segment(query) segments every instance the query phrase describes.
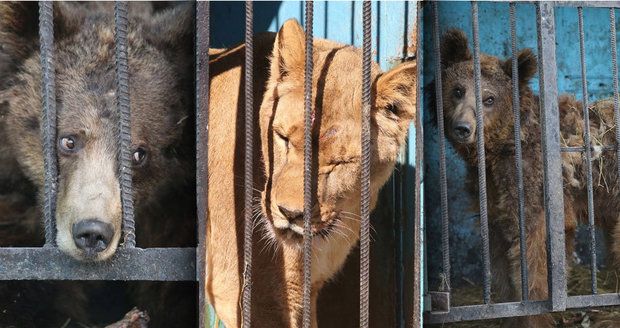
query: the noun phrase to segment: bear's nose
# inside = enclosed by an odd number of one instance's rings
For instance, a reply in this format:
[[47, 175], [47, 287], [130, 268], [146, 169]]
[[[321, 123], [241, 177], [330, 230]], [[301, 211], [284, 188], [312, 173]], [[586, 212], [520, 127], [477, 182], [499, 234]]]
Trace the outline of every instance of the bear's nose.
[[74, 224], [72, 230], [74, 242], [78, 248], [88, 253], [98, 253], [104, 251], [108, 246], [113, 236], [114, 232], [112, 225], [97, 219], [85, 219], [87, 220], [82, 220]]
[[461, 139], [466, 139], [470, 137], [471, 133], [471, 126], [468, 122], [460, 121], [461, 122], [456, 122], [454, 126], [454, 131], [456, 136]]
[[279, 205], [278, 207], [280, 211], [285, 217], [287, 220], [291, 222], [297, 219], [303, 219], [303, 210], [294, 208], [284, 205]]

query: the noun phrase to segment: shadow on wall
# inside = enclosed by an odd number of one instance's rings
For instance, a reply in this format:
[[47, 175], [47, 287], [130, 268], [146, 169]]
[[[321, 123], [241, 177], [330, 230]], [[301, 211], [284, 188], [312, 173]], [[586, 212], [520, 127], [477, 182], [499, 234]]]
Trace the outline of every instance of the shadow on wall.
[[[470, 195], [465, 185], [466, 169], [463, 162], [447, 143], [446, 157], [450, 229], [450, 252], [452, 272], [452, 287], [457, 287], [466, 281], [481, 282], [481, 247], [479, 231], [478, 195]], [[425, 172], [425, 210], [427, 222], [428, 277], [430, 290], [435, 290], [440, 282], [439, 275], [441, 271], [441, 211], [440, 206], [438, 130], [429, 120], [428, 97], [433, 95], [425, 94], [424, 108]], [[605, 8], [584, 8], [587, 78], [589, 101], [613, 96], [613, 81], [611, 65], [609, 10]], [[578, 41], [577, 9], [573, 7], [557, 7], [555, 11], [558, 93], [573, 93], [577, 98], [581, 99], [581, 77]], [[509, 4], [482, 2], [479, 7], [480, 52], [504, 58], [511, 57], [509, 17]], [[460, 28], [467, 34], [472, 48], [471, 7], [467, 2], [442, 2], [438, 4], [441, 34], [449, 28]], [[530, 48], [537, 54], [536, 14], [534, 4], [517, 4], [517, 45], [519, 49]], [[434, 77], [435, 56], [433, 55], [432, 18], [431, 6], [424, 6], [424, 14], [423, 85], [431, 83]], [[578, 260], [587, 261], [587, 248], [583, 245], [588, 238], [580, 238], [584, 232], [579, 232], [576, 240], [580, 241], [576, 248]], [[532, 89], [538, 93], [538, 80], [537, 75], [531, 82]], [[603, 242], [599, 242], [599, 259], [604, 260]], [[620, 23], [620, 15], [616, 15], [616, 24]]]

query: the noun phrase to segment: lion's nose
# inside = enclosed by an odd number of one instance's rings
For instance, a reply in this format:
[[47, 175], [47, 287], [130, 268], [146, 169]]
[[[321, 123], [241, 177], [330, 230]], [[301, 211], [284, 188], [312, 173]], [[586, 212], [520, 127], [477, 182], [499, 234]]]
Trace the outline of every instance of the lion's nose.
[[98, 253], [104, 251], [108, 246], [114, 234], [114, 231], [112, 225], [97, 219], [85, 219], [87, 220], [82, 220], [74, 224], [72, 230], [74, 242], [78, 248], [88, 253]]
[[280, 212], [284, 215], [287, 220], [291, 222], [297, 219], [303, 219], [303, 209], [298, 209], [294, 208], [284, 205], [278, 205]]

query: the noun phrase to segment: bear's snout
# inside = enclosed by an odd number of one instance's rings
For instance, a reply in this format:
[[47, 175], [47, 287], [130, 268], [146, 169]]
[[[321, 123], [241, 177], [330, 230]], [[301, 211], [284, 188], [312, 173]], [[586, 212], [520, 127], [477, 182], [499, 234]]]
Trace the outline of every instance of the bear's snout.
[[72, 231], [73, 239], [77, 248], [83, 251], [87, 257], [94, 257], [99, 253], [107, 249], [114, 235], [114, 230], [111, 224], [102, 221], [97, 219], [86, 219], [73, 224]]
[[464, 142], [468, 140], [472, 134], [473, 127], [471, 123], [467, 121], [456, 121], [453, 125], [453, 132], [455, 136], [460, 140], [458, 141]]

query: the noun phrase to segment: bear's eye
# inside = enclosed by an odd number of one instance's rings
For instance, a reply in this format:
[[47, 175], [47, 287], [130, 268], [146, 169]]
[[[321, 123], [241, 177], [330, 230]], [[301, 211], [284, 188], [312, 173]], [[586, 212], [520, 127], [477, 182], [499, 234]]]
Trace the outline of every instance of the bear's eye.
[[463, 96], [464, 95], [464, 91], [460, 88], [455, 88], [453, 91], [453, 96], [457, 99], [461, 99]]
[[145, 149], [141, 147], [138, 147], [134, 152], [132, 158], [133, 165], [138, 166], [143, 165], [146, 159], [147, 155], [147, 153]]
[[78, 141], [77, 137], [73, 136], [64, 136], [60, 138], [59, 137], [59, 142], [58, 142], [61, 153], [66, 154], [72, 154], [80, 150], [80, 144]]
[[487, 106], [491, 106], [493, 105], [495, 100], [493, 96], [491, 96], [487, 97], [484, 101], [484, 105]]

